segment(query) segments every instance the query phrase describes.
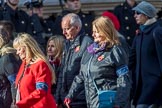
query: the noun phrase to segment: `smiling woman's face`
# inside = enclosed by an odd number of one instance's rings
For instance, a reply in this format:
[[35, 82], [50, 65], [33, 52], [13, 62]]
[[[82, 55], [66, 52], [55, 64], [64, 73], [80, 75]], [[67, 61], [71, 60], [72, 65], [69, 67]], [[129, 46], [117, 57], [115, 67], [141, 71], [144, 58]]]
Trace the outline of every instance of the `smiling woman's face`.
[[95, 26], [93, 24], [93, 29], [92, 33], [93, 31], [92, 35], [94, 38], [94, 42], [101, 43], [105, 41], [105, 37], [101, 35]]
[[27, 59], [26, 58], [26, 47], [24, 46], [20, 46], [16, 48], [16, 52], [17, 50], [16, 54], [18, 54], [21, 60]]

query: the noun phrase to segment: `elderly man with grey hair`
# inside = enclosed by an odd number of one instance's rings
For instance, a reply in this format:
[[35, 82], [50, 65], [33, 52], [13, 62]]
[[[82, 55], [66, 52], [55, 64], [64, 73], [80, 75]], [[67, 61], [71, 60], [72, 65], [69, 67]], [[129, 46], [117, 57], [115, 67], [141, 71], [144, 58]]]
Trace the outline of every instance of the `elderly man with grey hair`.
[[[63, 35], [65, 36], [66, 40], [64, 43], [64, 47], [62, 60], [61, 65], [59, 72], [59, 76], [57, 86], [58, 84], [56, 91], [56, 98], [55, 96], [58, 105], [62, 104], [63, 106], [64, 107], [65, 107], [64, 102], [64, 99], [65, 97], [68, 93], [72, 83], [75, 76], [79, 74], [80, 66], [80, 62], [82, 58], [82, 56], [86, 49], [88, 45], [92, 43], [92, 38], [91, 40], [90, 36], [86, 36], [82, 30], [82, 23], [78, 15], [74, 14], [75, 13], [71, 13], [66, 15], [62, 18], [61, 27], [62, 25]], [[73, 100], [65, 100], [66, 101], [72, 101], [70, 105], [70, 108], [86, 108], [86, 103], [85, 96], [84, 85], [80, 90], [77, 96], [73, 97]]]
[[136, 12], [134, 16], [138, 25], [140, 25], [140, 29], [137, 34], [135, 38], [133, 43], [132, 48], [129, 65], [130, 70], [132, 70], [133, 86], [133, 103], [136, 107], [137, 108], [161, 108], [162, 106], [162, 55], [162, 49], [161, 51], [162, 45], [162, 27], [160, 27], [158, 22], [155, 17], [156, 17], [156, 8], [151, 4], [148, 2], [144, 1], [140, 3], [135, 7], [132, 9]]

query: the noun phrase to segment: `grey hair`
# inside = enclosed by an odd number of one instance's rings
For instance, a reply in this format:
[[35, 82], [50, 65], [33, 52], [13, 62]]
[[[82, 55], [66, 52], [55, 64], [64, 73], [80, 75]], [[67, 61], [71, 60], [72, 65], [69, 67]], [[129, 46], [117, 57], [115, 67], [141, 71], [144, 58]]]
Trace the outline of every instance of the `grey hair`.
[[70, 18], [70, 25], [75, 26], [81, 27], [80, 28], [81, 30], [82, 26], [82, 23], [80, 17], [76, 14], [72, 13], [68, 13], [70, 14], [65, 15], [62, 20], [65, 18]]

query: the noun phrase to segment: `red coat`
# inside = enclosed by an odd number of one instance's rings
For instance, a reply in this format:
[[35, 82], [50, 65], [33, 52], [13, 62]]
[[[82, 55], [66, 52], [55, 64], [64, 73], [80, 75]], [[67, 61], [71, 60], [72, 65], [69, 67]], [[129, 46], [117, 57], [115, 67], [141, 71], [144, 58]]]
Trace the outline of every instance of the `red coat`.
[[[44, 61], [41, 60], [37, 62], [33, 64], [32, 64], [28, 67], [24, 73], [24, 75], [21, 80], [19, 84], [20, 96], [20, 101], [15, 104], [20, 108], [56, 108], [56, 104], [54, 99], [52, 95], [51, 94], [51, 80], [52, 76], [50, 71], [47, 65]], [[16, 78], [16, 85], [17, 85], [20, 78], [23, 72], [25, 66], [25, 62], [23, 62], [19, 70], [18, 74]]]

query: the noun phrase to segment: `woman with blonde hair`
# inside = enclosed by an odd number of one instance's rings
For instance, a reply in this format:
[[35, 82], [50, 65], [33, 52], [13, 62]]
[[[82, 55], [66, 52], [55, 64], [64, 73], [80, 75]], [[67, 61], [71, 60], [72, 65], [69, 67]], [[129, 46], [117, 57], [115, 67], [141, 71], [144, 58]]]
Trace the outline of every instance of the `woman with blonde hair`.
[[19, 33], [17, 37], [14, 39], [13, 44], [14, 47], [17, 51], [17, 53], [22, 60], [22, 63], [19, 70], [18, 74], [16, 78], [16, 82], [15, 83], [17, 88], [16, 101], [15, 105], [13, 105], [13, 108], [17, 108], [15, 107], [22, 108], [56, 108], [56, 104], [54, 99], [52, 95], [51, 94], [51, 86], [54, 82], [55, 84], [55, 77], [53, 68], [51, 66], [43, 53], [39, 47], [37, 43], [29, 34], [25, 33]]
[[[89, 46], [88, 47], [86, 52], [85, 52], [81, 62], [81, 67], [80, 74], [76, 76], [74, 80], [70, 90], [64, 101], [67, 106], [71, 103], [77, 94], [78, 90], [84, 85], [86, 94], [87, 107], [90, 108], [103, 108], [103, 107], [100, 106], [101, 104], [99, 97], [98, 91], [100, 90], [104, 91], [107, 90], [111, 90], [116, 91], [116, 96], [111, 98], [111, 99], [113, 103], [112, 108], [126, 108], [130, 108], [129, 104], [130, 84], [128, 65], [128, 57], [125, 51], [121, 46], [118, 39], [116, 31], [110, 19], [102, 16], [93, 21], [92, 25], [93, 25], [93, 31], [94, 42]], [[110, 108], [112, 107], [109, 106], [105, 106], [104, 108]], [[109, 97], [103, 96], [107, 99]]]
[[53, 67], [55, 70], [56, 72], [60, 64], [62, 56], [63, 51], [64, 37], [59, 35], [57, 35], [55, 36], [50, 37], [48, 41], [47, 42], [46, 53], [47, 51], [47, 57], [50, 63]]
[[[48, 41], [47, 42], [46, 53], [47, 51], [47, 57], [49, 62], [52, 66], [54, 69], [56, 73], [55, 72], [56, 78], [57, 80], [57, 78], [59, 75], [59, 74], [58, 70], [61, 64], [61, 60], [63, 52], [64, 37], [60, 35], [56, 35], [51, 37], [50, 37]], [[52, 86], [52, 94], [56, 95], [54, 94], [56, 94], [56, 84], [55, 84], [53, 85]]]

